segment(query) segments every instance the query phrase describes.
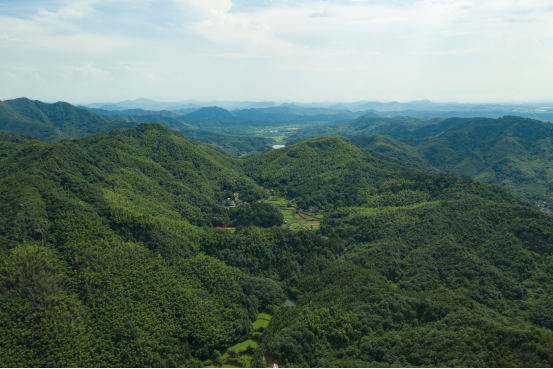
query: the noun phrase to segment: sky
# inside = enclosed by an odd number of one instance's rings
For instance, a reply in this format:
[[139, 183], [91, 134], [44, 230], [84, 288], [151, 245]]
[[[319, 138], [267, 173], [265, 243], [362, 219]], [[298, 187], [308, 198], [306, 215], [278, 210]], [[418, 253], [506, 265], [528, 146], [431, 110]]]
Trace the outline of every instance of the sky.
[[437, 102], [510, 102], [553, 101], [553, 2], [549, 0], [488, 0], [484, 1], [446, 0], [349, 0], [327, 1], [293, 0], [171, 0], [149, 1], [112, 0], [24, 0], [10, 1], [0, 0], [0, 100], [24, 97], [46, 101], [66, 101], [72, 103], [112, 102], [143, 97], [160, 101], [211, 100], [268, 101], [409, 101], [427, 98]]

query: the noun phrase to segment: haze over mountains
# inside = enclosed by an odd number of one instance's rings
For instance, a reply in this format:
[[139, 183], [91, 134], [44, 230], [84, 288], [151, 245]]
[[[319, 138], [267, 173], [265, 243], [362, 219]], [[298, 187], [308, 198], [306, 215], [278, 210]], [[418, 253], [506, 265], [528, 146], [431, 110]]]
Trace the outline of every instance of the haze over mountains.
[[[362, 147], [385, 154], [406, 163], [439, 172], [447, 172], [465, 177], [469, 176], [487, 183], [502, 185], [531, 202], [543, 201], [553, 204], [553, 187], [550, 183], [549, 162], [553, 154], [551, 142], [553, 135], [550, 124], [514, 116], [497, 119], [484, 118], [441, 118], [423, 119], [406, 116], [384, 117], [388, 113], [374, 110], [355, 113], [340, 106], [328, 108], [291, 104], [270, 107], [252, 108], [231, 111], [218, 107], [197, 107], [172, 111], [135, 109], [109, 110], [92, 108], [82, 109], [66, 103], [47, 104], [22, 98], [0, 102], [0, 130], [9, 131], [25, 136], [35, 137], [50, 143], [66, 138], [78, 138], [113, 129], [127, 129], [139, 123], [157, 122], [194, 140], [236, 157], [245, 157], [269, 151], [276, 142], [271, 136], [284, 134], [271, 132], [286, 132], [280, 143], [291, 144], [320, 136], [340, 135], [349, 138]], [[426, 101], [410, 102], [410, 107], [426, 108], [437, 104]], [[132, 104], [155, 104], [150, 100], [138, 99]]]
[[173, 111], [215, 106], [229, 110], [235, 110], [277, 107], [316, 108], [347, 110], [354, 112], [366, 112], [370, 110], [380, 112], [382, 116], [404, 115], [419, 118], [446, 117], [490, 117], [494, 118], [511, 114], [548, 121], [553, 120], [553, 103], [544, 102], [530, 103], [468, 103], [442, 102], [436, 103], [426, 99], [408, 102], [383, 102], [369, 101], [347, 102], [315, 102], [311, 103], [289, 102], [278, 102], [266, 101], [262, 102], [242, 101], [214, 101], [206, 102], [195, 100], [190, 100], [178, 102], [159, 102], [144, 98], [140, 98], [132, 101], [128, 100], [115, 103], [98, 103], [79, 105], [85, 107], [112, 111], [133, 109], [154, 110], [166, 110]]

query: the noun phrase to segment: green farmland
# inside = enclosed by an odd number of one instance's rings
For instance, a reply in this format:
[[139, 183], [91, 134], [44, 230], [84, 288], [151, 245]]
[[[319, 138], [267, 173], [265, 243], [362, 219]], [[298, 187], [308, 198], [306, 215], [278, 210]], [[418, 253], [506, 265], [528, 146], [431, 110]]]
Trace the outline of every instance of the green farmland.
[[301, 211], [287, 200], [281, 197], [273, 196], [266, 201], [280, 210], [284, 217], [285, 224], [290, 224], [296, 230], [304, 229], [309, 230], [314, 230], [319, 228], [323, 215], [317, 212]]

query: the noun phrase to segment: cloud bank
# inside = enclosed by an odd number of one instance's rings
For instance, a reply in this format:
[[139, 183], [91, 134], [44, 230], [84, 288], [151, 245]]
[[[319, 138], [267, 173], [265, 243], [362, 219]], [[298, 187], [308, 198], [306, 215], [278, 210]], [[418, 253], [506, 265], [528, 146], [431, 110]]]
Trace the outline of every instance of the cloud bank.
[[548, 0], [491, 0], [483, 2], [446, 0], [345, 1], [243, 0], [171, 0], [149, 1], [107, 0], [79, 0], [75, 1], [0, 1], [0, 100], [23, 96], [49, 101], [63, 100], [75, 103], [116, 101], [141, 97], [167, 101], [191, 99], [208, 100], [346, 101], [364, 100], [403, 101], [427, 98], [437, 101], [518, 101], [553, 100], [553, 67], [553, 8]]

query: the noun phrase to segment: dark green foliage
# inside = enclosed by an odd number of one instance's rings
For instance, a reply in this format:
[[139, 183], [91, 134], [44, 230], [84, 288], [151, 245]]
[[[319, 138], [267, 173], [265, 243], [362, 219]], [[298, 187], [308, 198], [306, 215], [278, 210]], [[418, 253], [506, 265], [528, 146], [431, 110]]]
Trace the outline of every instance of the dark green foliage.
[[340, 109], [304, 108], [297, 106], [280, 106], [267, 108], [236, 110], [232, 112], [218, 107], [205, 107], [185, 115], [178, 117], [181, 121], [201, 128], [234, 129], [246, 127], [255, 127], [272, 126], [286, 124], [305, 124], [305, 123], [337, 121], [357, 117], [358, 115], [348, 110]]
[[471, 177], [485, 183], [501, 185], [516, 194], [534, 203], [539, 200], [553, 204], [553, 190], [550, 183], [551, 169], [549, 163], [553, 155], [551, 140], [553, 136], [553, 124], [516, 116], [506, 116], [498, 119], [484, 118], [450, 118], [445, 120], [435, 119], [427, 121], [411, 118], [371, 118], [361, 117], [348, 124], [321, 126], [299, 130], [289, 140], [292, 144], [315, 136], [339, 134], [351, 138], [354, 143], [375, 153], [381, 153], [412, 166], [416, 166], [439, 172], [447, 172], [463, 177]]
[[[230, 354], [224, 351], [237, 343], [255, 338], [259, 345], [251, 355], [251, 366], [265, 366], [264, 354], [284, 365], [345, 367], [394, 366], [553, 366], [553, 317], [551, 313], [553, 270], [553, 219], [501, 187], [451, 175], [436, 174], [390, 162], [382, 155], [368, 153], [342, 137], [319, 138], [244, 160], [230, 158], [157, 124], [140, 124], [135, 127], [52, 144], [36, 141], [0, 141], [0, 361], [4, 366], [200, 367], [202, 363], [221, 366]], [[271, 205], [256, 202], [268, 198], [271, 189], [302, 205], [313, 205], [326, 210], [319, 231], [290, 231], [276, 226], [283, 220]], [[228, 210], [217, 205], [235, 191], [252, 204]], [[263, 308], [274, 314], [266, 329], [254, 333], [252, 323]], [[239, 219], [244, 224], [232, 231], [213, 228]], [[286, 297], [294, 299], [296, 307], [281, 306]]]
[[296, 143], [313, 137], [338, 135], [351, 138], [373, 135], [386, 135], [396, 138], [403, 135], [410, 135], [414, 131], [420, 129], [425, 129], [422, 127], [435, 125], [444, 119], [438, 118], [427, 120], [423, 120], [416, 118], [398, 116], [391, 118], [385, 118], [368, 114], [352, 120], [304, 128], [297, 131], [286, 141], [289, 143]]
[[16, 143], [24, 143], [29, 141], [33, 139], [32, 137], [20, 135], [9, 131], [0, 131], [0, 141], [4, 141]]
[[280, 305], [285, 300], [285, 296], [284, 292], [279, 284], [271, 279], [246, 276], [245, 275], [240, 283], [245, 294], [255, 297], [259, 303], [258, 305], [259, 309], [263, 310], [267, 309], [271, 305]]
[[126, 129], [132, 127], [134, 123], [123, 122], [93, 113], [85, 109], [77, 108], [67, 103], [61, 102], [53, 104], [48, 104], [38, 101], [34, 101], [24, 98], [0, 101], [0, 129], [14, 132], [21, 135], [31, 136], [49, 142], [53, 142], [65, 138], [78, 138], [113, 129]]
[[252, 225], [262, 227], [282, 226], [284, 218], [281, 212], [273, 206], [267, 203], [258, 203], [256, 202], [250, 205], [240, 206], [230, 209], [229, 212], [230, 226], [237, 226], [242, 225], [247, 226]]

